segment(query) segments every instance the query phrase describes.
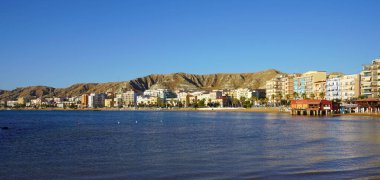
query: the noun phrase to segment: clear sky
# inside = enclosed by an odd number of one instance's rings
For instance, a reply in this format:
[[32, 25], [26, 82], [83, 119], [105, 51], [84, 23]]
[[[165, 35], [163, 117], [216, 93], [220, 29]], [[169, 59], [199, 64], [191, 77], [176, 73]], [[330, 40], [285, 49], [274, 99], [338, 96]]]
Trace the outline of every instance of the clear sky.
[[122, 0], [87, 0], [34, 0], [0, 0], [0, 66], [1, 72], [0, 89], [12, 89], [18, 87], [33, 85], [46, 85], [56, 87], [66, 87], [79, 82], [99, 82], [122, 81], [150, 74], [182, 72], [202, 74], [226, 72], [253, 72], [272, 68], [289, 73], [313, 70], [337, 71], [349, 74], [360, 72], [362, 64], [370, 63], [373, 58], [380, 56], [380, 1], [376, 0], [340, 0], [246, 0], [231, 0], [227, 1], [217, 0], [138, 0], [134, 1]]

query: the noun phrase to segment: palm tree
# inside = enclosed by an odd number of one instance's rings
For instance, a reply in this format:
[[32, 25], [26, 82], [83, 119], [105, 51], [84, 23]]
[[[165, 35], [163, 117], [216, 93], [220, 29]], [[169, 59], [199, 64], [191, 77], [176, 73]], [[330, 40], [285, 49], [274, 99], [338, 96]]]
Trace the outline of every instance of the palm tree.
[[325, 93], [324, 92], [320, 92], [319, 95], [319, 97], [323, 100], [325, 97]]
[[302, 99], [306, 99], [307, 98], [307, 94], [306, 93], [302, 93], [302, 96], [301, 94]]
[[296, 99], [298, 98], [299, 94], [297, 92], [293, 92], [293, 98]]
[[262, 100], [261, 98], [261, 103], [267, 105], [268, 101], [268, 98], [263, 98]]
[[285, 98], [287, 102], [288, 103], [289, 103], [290, 97], [290, 96], [291, 95], [287, 94], [286, 93]]
[[315, 94], [313, 93], [311, 93], [310, 96], [311, 99], [314, 99], [315, 98]]
[[252, 104], [256, 104], [254, 103], [259, 99], [255, 96], [252, 96], [251, 99], [252, 100]]
[[283, 95], [280, 93], [278, 93], [277, 96], [277, 102], [280, 102], [277, 104], [281, 104], [281, 99], [282, 101]]
[[278, 93], [277, 96], [279, 100], [282, 100], [283, 96], [281, 93]]

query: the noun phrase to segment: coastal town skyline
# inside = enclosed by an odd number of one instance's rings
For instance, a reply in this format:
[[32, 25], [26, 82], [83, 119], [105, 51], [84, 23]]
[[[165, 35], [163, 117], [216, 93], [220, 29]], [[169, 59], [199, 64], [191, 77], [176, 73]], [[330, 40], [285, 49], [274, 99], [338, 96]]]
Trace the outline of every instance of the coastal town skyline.
[[380, 38], [379, 31], [380, 23], [377, 19], [380, 15], [378, 9], [380, 1], [334, 1], [324, 2], [316, 1], [306, 2], [297, 0], [287, 1], [270, 0], [272, 1], [119, 1], [112, 3], [102, 1], [35, 1], [3, 1], [0, 10], [0, 58], [2, 62], [2, 73], [9, 76], [0, 80], [0, 89], [10, 90], [15, 88], [36, 85], [43, 85], [60, 88], [69, 86], [78, 82], [113, 82], [129, 80], [151, 74], [165, 74], [179, 72], [195, 74], [255, 72], [267, 69], [277, 69], [286, 73], [301, 73], [307, 70], [321, 70], [351, 74], [358, 73], [361, 65], [379, 56]]
[[[159, 75], [153, 75], [120, 84], [82, 84], [74, 85], [66, 89], [58, 89], [47, 87], [32, 87], [28, 89], [18, 89], [6, 92], [2, 91], [0, 105], [4, 107], [20, 108], [58, 108], [83, 109], [110, 108], [122, 109], [134, 108], [180, 108], [231, 108], [242, 107], [247, 108], [267, 106], [274, 107], [291, 105], [294, 110], [298, 108], [303, 110], [292, 111], [292, 113], [299, 114], [306, 113], [305, 107], [317, 102], [330, 107], [329, 113], [339, 112], [339, 103], [343, 102], [342, 107], [349, 107], [345, 111], [351, 112], [354, 101], [356, 112], [379, 111], [378, 105], [368, 108], [368, 100], [377, 104], [380, 96], [380, 59], [373, 59], [371, 63], [362, 65], [362, 71], [357, 74], [328, 73], [324, 71], [307, 71], [303, 73], [285, 74], [273, 69], [255, 73], [245, 74], [219, 74], [200, 76], [188, 74], [175, 74], [171, 76]], [[328, 112], [314, 111], [307, 113], [322, 114], [328, 114]]]
[[0, 140], [0, 179], [249, 179], [380, 179], [380, 0], [285, 0], [61, 0], [0, 0]]
[[[199, 73], [179, 72], [175, 72], [161, 73], [163, 74], [158, 73], [154, 73], [146, 74], [142, 76], [133, 78], [132, 79], [128, 79], [117, 81], [111, 81], [113, 80], [107, 81], [96, 81], [96, 80], [89, 82], [81, 82], [79, 81], [72, 84], [68, 84], [67, 86], [52, 86], [45, 84], [37, 84], [23, 85], [15, 87], [10, 89], [4, 88], [0, 88], [0, 90], [6, 90], [8, 91], [13, 90], [19, 88], [31, 87], [36, 86], [43, 86], [57, 88], [67, 88], [73, 85], [78, 84], [89, 84], [93, 83], [98, 84], [107, 83], [128, 82], [132, 80], [133, 80], [146, 77], [153, 75], [166, 75], [179, 74], [200, 75], [200, 76], [204, 75], [225, 74], [247, 74], [263, 72], [265, 71], [272, 70], [280, 72], [282, 74], [301, 74], [310, 71], [318, 71], [326, 72], [326, 74], [335, 73], [346, 75], [355, 74], [359, 74], [362, 70], [362, 68], [358, 69], [359, 70], [354, 73], [348, 73], [336, 71], [327, 71], [323, 69], [317, 69], [319, 68], [305, 70], [300, 72], [285, 72], [280, 70], [282, 69], [266, 68], [268, 69], [257, 70], [259, 71], [243, 72], [225, 72], [205, 73]], [[361, 66], [368, 64], [368, 60], [367, 62], [360, 65]], [[372, 58], [375, 59], [380, 59], [380, 58]]]

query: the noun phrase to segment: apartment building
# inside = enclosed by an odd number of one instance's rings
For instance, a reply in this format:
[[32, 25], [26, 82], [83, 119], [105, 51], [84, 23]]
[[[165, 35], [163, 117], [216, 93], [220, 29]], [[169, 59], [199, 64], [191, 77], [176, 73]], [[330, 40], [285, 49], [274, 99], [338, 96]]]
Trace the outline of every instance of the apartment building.
[[276, 98], [275, 98], [277, 95], [282, 93], [282, 79], [284, 75], [279, 75], [266, 82], [266, 98], [272, 103], [276, 102]]
[[106, 94], [102, 93], [98, 94], [99, 93], [91, 93], [88, 97], [88, 107], [91, 108], [99, 108], [104, 107], [104, 101], [106, 97]]
[[236, 98], [240, 100], [243, 96], [245, 98], [247, 99], [251, 99], [252, 97], [252, 91], [247, 88], [240, 88], [236, 90]]
[[328, 100], [341, 99], [341, 78], [337, 77], [333, 77], [335, 78], [328, 78], [326, 81], [326, 91], [325, 98]]
[[365, 96], [366, 97], [375, 98], [379, 97], [380, 81], [380, 59], [374, 59], [371, 64], [363, 65], [362, 70], [360, 74], [361, 80], [360, 78], [361, 89], [360, 91], [361, 95]]
[[114, 107], [114, 100], [111, 98], [107, 99], [105, 99], [104, 102], [104, 106], [108, 108]]
[[306, 95], [306, 98], [310, 98], [311, 94], [314, 94], [315, 98], [320, 92], [324, 92], [323, 90], [324, 86], [323, 85], [326, 81], [326, 79], [327, 75], [325, 71], [310, 71], [303, 74], [299, 77], [295, 77], [294, 80], [294, 91], [298, 96], [298, 98], [302, 98], [302, 95]]
[[86, 107], [88, 107], [88, 103], [89, 105], [88, 100], [88, 94], [83, 94], [81, 97], [81, 106], [85, 108]]
[[[134, 90], [130, 90], [123, 93], [122, 92], [122, 97], [121, 97], [124, 104], [124, 106], [128, 107], [132, 107], [136, 105], [137, 105], [137, 96], [138, 96], [137, 92], [133, 91]], [[146, 95], [149, 96], [151, 95]]]
[[[281, 99], [294, 99], [293, 95], [295, 86], [295, 79], [296, 77], [300, 77], [300, 74], [291, 74], [287, 75], [279, 75], [269, 81], [266, 82], [266, 95], [267, 99], [271, 102], [273, 102], [277, 101], [279, 97], [277, 96], [281, 95]], [[297, 80], [297, 89], [298, 87], [298, 78]], [[302, 80], [302, 85], [304, 81], [305, 80]]]
[[344, 101], [349, 101], [358, 98], [360, 95], [360, 75], [358, 74], [355, 74], [351, 75], [347, 75], [343, 76], [340, 78], [341, 90], [341, 100]]

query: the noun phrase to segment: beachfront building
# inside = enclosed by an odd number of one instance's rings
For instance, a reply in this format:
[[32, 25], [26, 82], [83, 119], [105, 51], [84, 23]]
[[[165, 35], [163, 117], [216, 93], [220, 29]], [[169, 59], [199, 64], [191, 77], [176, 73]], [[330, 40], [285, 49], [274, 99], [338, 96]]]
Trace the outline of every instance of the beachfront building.
[[345, 75], [340, 78], [340, 82], [341, 98], [342, 101], [351, 101], [358, 98], [360, 94], [360, 75], [358, 74], [354, 74], [352, 75]]
[[[314, 99], [322, 99], [324, 98], [324, 95], [326, 91], [326, 80], [321, 80], [323, 81], [318, 81], [313, 83], [313, 93], [310, 94], [309, 98]], [[322, 94], [323, 96], [321, 96]]]
[[136, 103], [137, 101], [137, 105], [142, 106], [152, 106], [157, 105], [157, 101], [158, 97], [152, 96], [148, 96], [142, 95], [144, 96], [137, 96], [136, 101], [137, 99]]
[[123, 105], [126, 107], [133, 107], [137, 105], [136, 102], [137, 104], [137, 96], [138, 96], [137, 92], [133, 91], [134, 90], [130, 90], [128, 91], [127, 91], [123, 93], [122, 93], [121, 97], [123, 102]]
[[102, 93], [90, 93], [92, 94], [88, 95], [88, 108], [99, 108], [104, 107], [104, 101], [106, 97], [106, 94]]
[[236, 98], [240, 100], [242, 98], [248, 99], [247, 100], [252, 98], [252, 91], [247, 88], [240, 88], [236, 90]]
[[362, 99], [354, 101], [354, 103], [358, 105], [356, 112], [363, 113], [379, 113], [380, 111], [380, 99], [378, 98], [368, 98], [366, 99]]
[[25, 104], [29, 102], [29, 99], [25, 97], [19, 97], [17, 100], [17, 104], [20, 105], [27, 105]]
[[6, 101], [6, 106], [11, 107], [15, 107], [18, 103], [18, 101]]
[[335, 78], [330, 78], [326, 80], [326, 91], [325, 98], [328, 100], [332, 100], [341, 99], [341, 85], [340, 78], [338, 77], [333, 77]]
[[198, 97], [197, 98], [197, 100], [205, 100], [206, 104], [207, 102], [207, 101], [211, 100], [210, 93], [206, 92], [198, 92], [198, 93], [196, 92], [191, 95]]
[[178, 91], [177, 94], [177, 98], [179, 102], [180, 103], [185, 107], [187, 107], [189, 102], [185, 101], [187, 100], [188, 92]]
[[210, 92], [210, 99], [213, 100], [219, 99], [222, 98], [223, 94], [223, 92], [219, 90], [214, 90]]
[[361, 95], [365, 96], [366, 97], [370, 97], [375, 98], [379, 97], [380, 83], [380, 59], [374, 59], [372, 62], [372, 64], [363, 65], [362, 70], [360, 74], [361, 78], [361, 92], [360, 90]]
[[5, 107], [6, 105], [6, 101], [5, 100], [1, 100], [0, 103], [0, 107]]
[[88, 94], [83, 94], [81, 97], [81, 104], [82, 108], [84, 108], [88, 107]]
[[292, 100], [291, 103], [291, 114], [294, 115], [326, 115], [331, 114], [338, 113], [340, 109], [339, 105], [340, 104], [335, 102], [327, 100]]
[[275, 103], [277, 102], [276, 99], [277, 96], [282, 93], [282, 79], [284, 75], [279, 75], [266, 82], [266, 97], [269, 101], [271, 103]]
[[230, 89], [226, 89], [228, 90], [223, 90], [223, 94], [221, 95], [226, 96], [227, 96], [231, 98], [232, 98], [232, 99], [237, 97], [237, 93], [236, 90]]
[[252, 92], [252, 97], [255, 97], [257, 99], [264, 99], [266, 96], [266, 89], [253, 89]]
[[115, 94], [115, 98], [113, 99], [114, 101], [114, 107], [119, 108], [121, 108], [123, 106], [122, 95], [123, 94]]
[[283, 99], [294, 99], [294, 78], [300, 76], [300, 74], [290, 74], [285, 76], [284, 76], [281, 81], [282, 83], [282, 87], [281, 85], [282, 90], [281, 95], [282, 93]]
[[42, 105], [43, 99], [41, 98], [35, 98], [37, 99], [32, 99], [30, 102], [32, 106], [38, 106]]
[[104, 106], [108, 108], [114, 107], [114, 102], [112, 98], [108, 98], [110, 99], [105, 99], [104, 102]]
[[325, 92], [323, 90], [323, 84], [326, 80], [327, 75], [325, 71], [310, 71], [303, 74], [299, 77], [295, 77], [294, 80], [294, 91], [298, 98], [302, 98], [302, 99], [311, 97], [311, 93], [315, 95], [321, 92]]
[[294, 78], [301, 76], [298, 74], [282, 74], [284, 75], [279, 75], [269, 81], [266, 82], [266, 97], [269, 101], [270, 102], [277, 102], [283, 100], [287, 100], [294, 99]]
[[176, 94], [170, 90], [168, 89], [153, 89], [151, 90], [147, 90], [143, 92], [143, 95], [146, 96], [158, 97], [162, 100], [165, 101], [167, 97], [168, 98], [175, 98], [176, 96]]

